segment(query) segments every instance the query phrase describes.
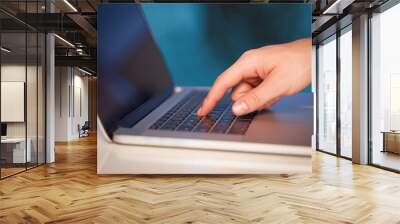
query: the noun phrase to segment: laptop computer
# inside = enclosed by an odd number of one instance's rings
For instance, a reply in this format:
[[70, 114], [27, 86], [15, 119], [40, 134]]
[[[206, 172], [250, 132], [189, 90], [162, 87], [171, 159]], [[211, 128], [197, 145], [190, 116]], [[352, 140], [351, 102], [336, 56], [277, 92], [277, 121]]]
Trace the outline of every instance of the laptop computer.
[[228, 92], [210, 114], [204, 117], [197, 117], [196, 112], [207, 93], [208, 87], [176, 87], [173, 82], [161, 53], [151, 34], [144, 15], [139, 5], [133, 4], [119, 4], [115, 5], [99, 4], [98, 12], [98, 118], [107, 135], [115, 143], [127, 145], [147, 145], [163, 147], [176, 147], [206, 149], [262, 152], [266, 146], [287, 146], [292, 149], [298, 147], [302, 149], [311, 147], [311, 138], [313, 131], [313, 98], [312, 93], [301, 93], [288, 97], [284, 97], [270, 109], [238, 117], [233, 114], [231, 110], [232, 102]]

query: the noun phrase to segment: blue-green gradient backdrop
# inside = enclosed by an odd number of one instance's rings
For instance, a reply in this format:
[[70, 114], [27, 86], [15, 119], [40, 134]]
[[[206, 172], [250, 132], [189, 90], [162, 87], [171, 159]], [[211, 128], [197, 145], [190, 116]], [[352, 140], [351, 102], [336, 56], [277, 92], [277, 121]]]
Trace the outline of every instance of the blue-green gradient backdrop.
[[178, 3], [174, 4], [156, 3], [141, 4], [154, 37], [162, 52], [176, 85], [185, 86], [209, 86], [219, 74], [232, 64], [244, 51], [262, 46], [287, 42], [302, 38], [311, 37], [311, 4], [202, 4]]

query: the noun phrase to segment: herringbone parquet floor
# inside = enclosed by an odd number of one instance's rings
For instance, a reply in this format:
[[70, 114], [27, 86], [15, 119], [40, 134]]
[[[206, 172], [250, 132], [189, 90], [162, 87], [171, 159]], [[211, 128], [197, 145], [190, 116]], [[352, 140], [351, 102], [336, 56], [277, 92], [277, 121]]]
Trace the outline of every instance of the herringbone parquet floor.
[[96, 175], [96, 139], [93, 137], [67, 144], [57, 144], [57, 163], [40, 167], [7, 179], [0, 181], [0, 223], [155, 223], [299, 223], [400, 223], [400, 175], [375, 168], [366, 166], [353, 165], [348, 161], [317, 152], [313, 155], [313, 174], [305, 175], [275, 176], [230, 175], [212, 176], [132, 176], [126, 175], [102, 176]]

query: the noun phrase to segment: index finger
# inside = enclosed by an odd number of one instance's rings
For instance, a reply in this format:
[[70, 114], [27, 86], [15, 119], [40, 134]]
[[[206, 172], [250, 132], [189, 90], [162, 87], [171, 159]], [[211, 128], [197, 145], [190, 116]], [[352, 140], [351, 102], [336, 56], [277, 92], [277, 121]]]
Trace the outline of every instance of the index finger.
[[244, 76], [250, 73], [255, 71], [255, 68], [250, 61], [248, 56], [242, 56], [230, 67], [226, 70], [218, 77], [209, 91], [205, 99], [204, 100], [202, 105], [197, 114], [201, 116], [207, 115], [216, 105], [222, 98], [229, 89], [235, 86], [242, 81]]

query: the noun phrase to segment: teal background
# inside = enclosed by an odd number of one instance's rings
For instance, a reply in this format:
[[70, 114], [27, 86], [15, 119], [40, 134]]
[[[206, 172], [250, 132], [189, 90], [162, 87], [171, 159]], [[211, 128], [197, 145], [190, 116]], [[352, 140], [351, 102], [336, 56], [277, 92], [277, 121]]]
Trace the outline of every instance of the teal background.
[[203, 4], [177, 3], [173, 4], [159, 3], [148, 3], [142, 5], [148, 23], [155, 39], [159, 46], [176, 85], [185, 86], [209, 86], [219, 74], [232, 64], [244, 51], [262, 46], [287, 42], [302, 38], [311, 37], [311, 4]]

